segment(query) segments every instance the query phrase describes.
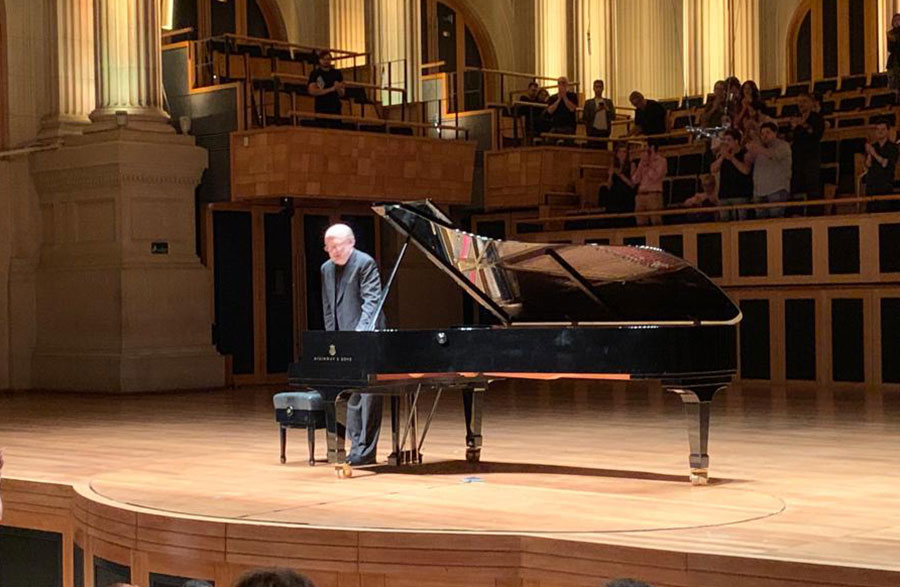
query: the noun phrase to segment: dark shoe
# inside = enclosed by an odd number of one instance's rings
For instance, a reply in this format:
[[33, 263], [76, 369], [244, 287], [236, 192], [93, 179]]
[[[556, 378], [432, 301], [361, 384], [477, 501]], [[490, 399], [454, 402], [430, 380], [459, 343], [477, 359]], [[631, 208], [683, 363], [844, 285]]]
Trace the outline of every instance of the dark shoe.
[[376, 463], [376, 458], [373, 456], [366, 458], [355, 456], [346, 458], [347, 465], [348, 464], [351, 466], [362, 466], [371, 465]]

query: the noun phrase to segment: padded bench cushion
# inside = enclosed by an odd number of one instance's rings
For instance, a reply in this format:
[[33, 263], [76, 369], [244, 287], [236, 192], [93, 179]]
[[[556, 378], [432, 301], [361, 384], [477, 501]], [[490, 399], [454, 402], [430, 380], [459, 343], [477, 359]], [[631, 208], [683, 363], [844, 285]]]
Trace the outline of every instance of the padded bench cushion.
[[276, 394], [273, 398], [273, 402], [275, 410], [286, 410], [289, 408], [293, 411], [320, 411], [324, 410], [323, 400], [320, 394], [316, 391], [289, 391]]

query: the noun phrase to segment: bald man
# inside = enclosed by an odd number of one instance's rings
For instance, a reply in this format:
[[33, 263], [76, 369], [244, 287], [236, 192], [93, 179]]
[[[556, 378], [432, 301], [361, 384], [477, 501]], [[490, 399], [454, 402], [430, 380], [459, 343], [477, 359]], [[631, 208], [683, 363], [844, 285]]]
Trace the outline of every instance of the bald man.
[[[326, 330], [349, 330], [362, 331], [369, 330], [376, 318], [375, 313], [381, 294], [381, 283], [378, 268], [373, 258], [365, 253], [355, 249], [355, 237], [349, 226], [342, 224], [335, 224], [326, 231], [324, 241], [329, 258], [321, 267], [323, 312]], [[382, 416], [382, 397], [377, 395], [353, 393], [348, 402], [346, 430], [351, 442], [351, 447], [346, 461], [353, 466], [374, 464]], [[384, 315], [378, 315], [376, 325], [379, 329], [384, 327]]]

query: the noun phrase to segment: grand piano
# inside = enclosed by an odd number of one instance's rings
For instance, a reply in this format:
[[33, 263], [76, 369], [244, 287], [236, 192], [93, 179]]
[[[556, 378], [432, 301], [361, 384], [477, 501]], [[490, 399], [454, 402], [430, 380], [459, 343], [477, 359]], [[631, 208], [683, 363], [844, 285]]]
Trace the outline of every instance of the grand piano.
[[[422, 462], [421, 450], [440, 395], [450, 389], [462, 392], [466, 423], [466, 459], [475, 463], [481, 458], [483, 397], [493, 380], [517, 378], [535, 379], [660, 380], [664, 389], [678, 394], [684, 404], [690, 450], [690, 481], [695, 484], [706, 484], [709, 470], [708, 442], [710, 405], [716, 393], [729, 384], [736, 370], [736, 329], [741, 312], [721, 289], [686, 261], [654, 248], [642, 247], [528, 243], [486, 238], [457, 229], [438, 208], [427, 202], [383, 203], [372, 208], [407, 239], [384, 287], [378, 310], [382, 307], [409, 243], [413, 244], [497, 319], [495, 325], [427, 330], [336, 331], [307, 331], [302, 333], [302, 358], [288, 369], [291, 386], [319, 390], [325, 402], [328, 455], [340, 477], [352, 474], [345, 462], [344, 425], [347, 398], [354, 391], [390, 395], [393, 443], [390, 464], [413, 464]], [[423, 408], [424, 427], [420, 426], [419, 405], [432, 396], [431, 409]]]

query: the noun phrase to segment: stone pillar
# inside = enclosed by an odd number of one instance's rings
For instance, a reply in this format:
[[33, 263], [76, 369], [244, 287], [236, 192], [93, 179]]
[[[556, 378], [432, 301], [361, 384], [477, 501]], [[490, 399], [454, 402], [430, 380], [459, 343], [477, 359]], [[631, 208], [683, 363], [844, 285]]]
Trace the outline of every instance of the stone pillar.
[[48, 52], [48, 91], [50, 111], [41, 121], [40, 137], [50, 137], [81, 132], [90, 122], [89, 115], [95, 106], [94, 51], [94, 16], [91, 0], [45, 0]]
[[35, 280], [35, 348], [31, 359], [33, 388], [113, 392], [129, 392], [218, 387], [224, 384], [224, 360], [211, 344], [212, 302], [212, 275], [196, 256], [194, 191], [208, 162], [208, 151], [195, 145], [193, 137], [175, 134], [162, 109], [158, 0], [96, 0], [97, 108], [90, 114], [94, 124], [84, 134], [66, 137], [63, 148], [32, 154], [29, 166], [40, 208], [42, 241]]
[[535, 49], [536, 75], [554, 78], [569, 75], [568, 66], [567, 2], [559, 0], [534, 0], [535, 14]]
[[124, 122], [135, 129], [174, 132], [168, 124], [168, 116], [163, 110], [161, 74], [161, 50], [159, 0], [94, 0], [96, 60], [96, 107], [90, 115], [91, 120], [101, 124], [104, 128], [116, 125], [116, 112], [128, 113], [125, 121], [119, 120], [119, 126]]
[[584, 92], [586, 100], [593, 96], [592, 86], [594, 79], [602, 79], [605, 84], [605, 97], [616, 97], [616, 33], [615, 20], [616, 0], [576, 0], [574, 8], [576, 37], [575, 50], [576, 79], [579, 83], [579, 90]]
[[36, 340], [32, 363], [32, 384], [34, 388], [114, 392], [128, 392], [217, 387], [224, 383], [224, 362], [211, 343], [212, 303], [212, 276], [196, 256], [194, 191], [207, 164], [208, 153], [187, 136], [119, 128], [68, 138], [63, 149], [33, 154], [30, 170], [37, 189], [41, 212], [43, 240], [36, 280]]
[[683, 9], [681, 0], [628, 0], [616, 3], [617, 57], [617, 68], [618, 76], [615, 102], [627, 105], [628, 94], [635, 90], [642, 92], [647, 98], [669, 98], [682, 96], [684, 83], [683, 68]]
[[729, 69], [728, 54], [730, 24], [727, 4], [721, 0], [683, 0], [683, 10], [684, 26], [683, 45], [685, 84], [685, 93], [689, 95], [705, 95], [711, 91], [715, 82], [728, 76]]
[[[381, 85], [404, 88], [407, 92], [407, 101], [412, 102], [418, 100], [420, 95], [421, 63], [421, 23], [420, 4], [418, 0], [367, 0], [367, 28], [368, 50], [372, 56], [376, 77], [375, 82]], [[402, 102], [398, 92], [383, 97], [385, 103], [396, 104]]]
[[[365, 0], [331, 0], [329, 8], [329, 46], [338, 49], [360, 53], [366, 52], [365, 5]], [[353, 63], [349, 60], [336, 62], [339, 67], [350, 67]], [[365, 60], [357, 59], [357, 66], [365, 65]]]

